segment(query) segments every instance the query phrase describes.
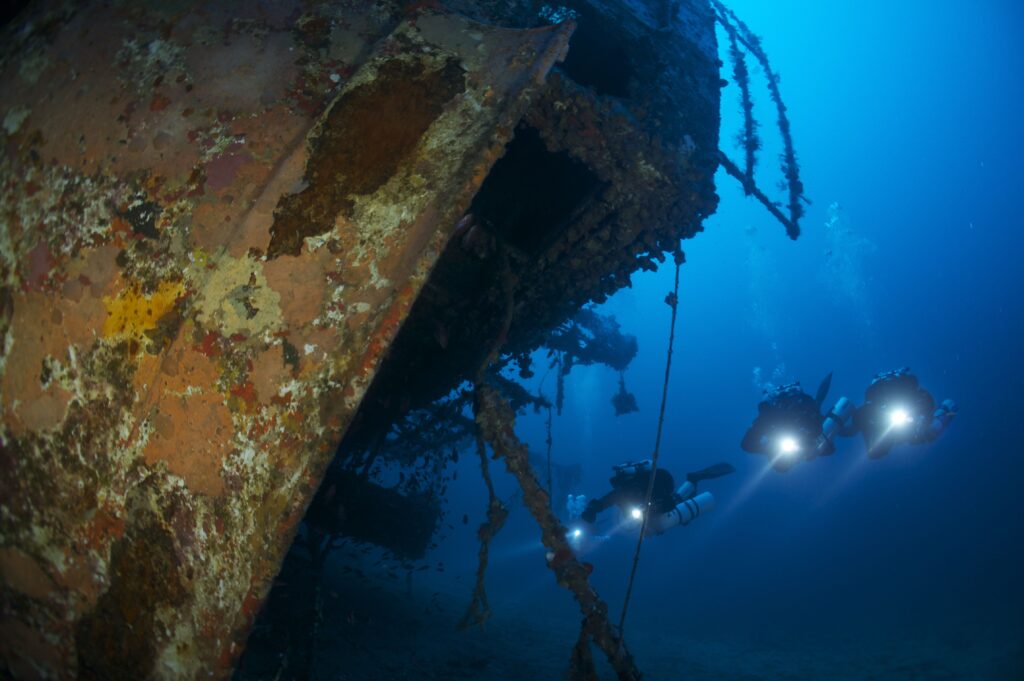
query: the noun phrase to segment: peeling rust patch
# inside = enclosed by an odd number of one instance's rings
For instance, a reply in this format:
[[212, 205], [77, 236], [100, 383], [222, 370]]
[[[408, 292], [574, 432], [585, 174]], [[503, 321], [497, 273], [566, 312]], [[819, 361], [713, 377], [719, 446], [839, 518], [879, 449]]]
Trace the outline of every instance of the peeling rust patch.
[[382, 186], [413, 151], [422, 137], [450, 100], [465, 89], [465, 72], [454, 59], [447, 59], [440, 68], [430, 69], [422, 60], [412, 61], [393, 59], [382, 64], [374, 80], [357, 86], [342, 95], [330, 111], [318, 137], [312, 143], [312, 152], [304, 177], [307, 187], [301, 192], [283, 197], [276, 212], [267, 253], [268, 258], [300, 254], [304, 238], [329, 232], [338, 214], [351, 215], [354, 196], [370, 194]]
[[76, 628], [75, 637], [78, 654], [78, 677], [81, 681], [119, 679], [144, 679], [151, 673], [158, 653], [155, 626], [158, 609], [179, 606], [187, 599], [186, 581], [181, 573], [172, 535], [152, 515], [143, 514], [129, 530], [127, 536], [115, 543], [112, 550], [111, 569], [111, 586], [100, 598], [94, 610], [80, 620]]

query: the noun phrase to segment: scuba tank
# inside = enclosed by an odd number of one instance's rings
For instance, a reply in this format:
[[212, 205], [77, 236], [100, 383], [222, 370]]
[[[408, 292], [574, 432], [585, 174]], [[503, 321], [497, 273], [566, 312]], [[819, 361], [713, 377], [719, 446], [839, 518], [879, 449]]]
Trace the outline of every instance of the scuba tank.
[[815, 456], [831, 454], [834, 449], [832, 441], [842, 428], [846, 426], [852, 418], [853, 412], [853, 406], [847, 398], [841, 397], [826, 416], [822, 424], [822, 432], [816, 439], [813, 452]]
[[[660, 534], [674, 527], [688, 524], [703, 514], [713, 510], [715, 503], [713, 495], [709, 492], [705, 492], [686, 498], [669, 511], [661, 514], [653, 514], [648, 520], [646, 529], [647, 535]], [[682, 485], [677, 493], [686, 492], [693, 493], [693, 483], [687, 482]]]

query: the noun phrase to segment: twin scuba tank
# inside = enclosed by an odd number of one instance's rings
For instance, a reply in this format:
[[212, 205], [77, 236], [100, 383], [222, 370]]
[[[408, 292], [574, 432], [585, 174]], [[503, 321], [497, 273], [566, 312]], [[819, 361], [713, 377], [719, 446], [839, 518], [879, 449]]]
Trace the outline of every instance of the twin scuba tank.
[[826, 416], [822, 424], [822, 432], [816, 439], [812, 456], [822, 456], [830, 454], [834, 451], [834, 439], [848, 424], [852, 419], [854, 411], [852, 403], [845, 397], [840, 397]]
[[674, 527], [688, 524], [700, 516], [714, 509], [715, 505], [715, 499], [711, 492], [704, 492], [697, 494], [695, 484], [687, 480], [677, 489], [676, 494], [682, 500], [674, 508], [667, 512], [653, 515], [648, 519], [646, 531], [648, 535], [653, 534], [660, 534]]

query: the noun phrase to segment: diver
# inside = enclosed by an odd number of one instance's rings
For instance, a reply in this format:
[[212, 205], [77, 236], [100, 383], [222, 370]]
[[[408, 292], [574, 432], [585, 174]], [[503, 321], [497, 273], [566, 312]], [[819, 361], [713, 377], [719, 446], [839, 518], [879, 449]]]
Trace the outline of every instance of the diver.
[[957, 403], [948, 399], [937, 405], [932, 395], [919, 385], [918, 380], [906, 366], [892, 371], [882, 372], [876, 375], [865, 392], [865, 402], [854, 414], [854, 425], [862, 433], [870, 458], [883, 458], [896, 443], [921, 444], [934, 441], [943, 433], [957, 413]]
[[[677, 525], [685, 525], [713, 508], [714, 498], [709, 492], [697, 493], [697, 486], [699, 482], [720, 477], [735, 471], [729, 463], [720, 463], [704, 469], [686, 474], [686, 481], [677, 489], [672, 475], [668, 470], [660, 468], [655, 472], [646, 530], [648, 534], [659, 534]], [[650, 459], [637, 462], [624, 463], [613, 467], [614, 474], [610, 481], [613, 489], [602, 497], [592, 500], [583, 507], [583, 496], [569, 497], [570, 516], [584, 507], [579, 517], [588, 524], [594, 524], [598, 514], [612, 506], [617, 506], [627, 520], [638, 521], [643, 520], [645, 498], [651, 481], [652, 467]]]
[[772, 464], [777, 470], [786, 471], [799, 461], [832, 454], [835, 450], [834, 437], [852, 435], [856, 432], [851, 426], [853, 407], [845, 397], [841, 397], [827, 414], [821, 415], [821, 407], [827, 396], [833, 376], [830, 372], [821, 383], [814, 398], [802, 390], [799, 382], [780, 386], [768, 391], [758, 406], [758, 415], [742, 439], [740, 448], [750, 453], [772, 456]]

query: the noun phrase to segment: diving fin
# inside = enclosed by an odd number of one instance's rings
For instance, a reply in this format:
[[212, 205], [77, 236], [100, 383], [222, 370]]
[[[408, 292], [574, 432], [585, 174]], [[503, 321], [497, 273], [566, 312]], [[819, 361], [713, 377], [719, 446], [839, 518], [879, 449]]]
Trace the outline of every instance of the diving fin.
[[818, 388], [815, 399], [820, 411], [820, 409], [826, 398], [829, 391], [833, 373], [831, 371], [822, 381]]
[[696, 484], [701, 481], [720, 477], [735, 472], [735, 468], [731, 465], [727, 463], [719, 463], [697, 471], [687, 473], [686, 478], [689, 482]]

